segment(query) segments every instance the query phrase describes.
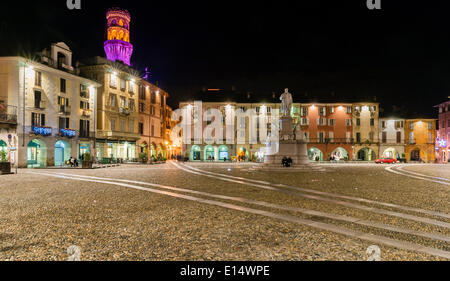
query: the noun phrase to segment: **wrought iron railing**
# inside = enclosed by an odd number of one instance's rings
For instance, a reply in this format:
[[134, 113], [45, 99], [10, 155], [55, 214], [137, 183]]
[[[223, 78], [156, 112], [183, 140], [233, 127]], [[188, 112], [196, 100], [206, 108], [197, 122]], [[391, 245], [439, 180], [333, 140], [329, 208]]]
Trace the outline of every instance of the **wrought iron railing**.
[[0, 104], [0, 123], [6, 123], [13, 124], [17, 124], [17, 107], [13, 106], [3, 105], [5, 104]]

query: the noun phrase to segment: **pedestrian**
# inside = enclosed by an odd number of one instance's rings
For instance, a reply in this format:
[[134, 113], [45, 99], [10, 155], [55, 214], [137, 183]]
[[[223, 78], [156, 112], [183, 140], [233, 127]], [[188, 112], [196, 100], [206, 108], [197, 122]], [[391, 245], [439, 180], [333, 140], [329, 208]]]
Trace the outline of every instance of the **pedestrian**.
[[288, 161], [287, 157], [284, 157], [282, 160], [282, 165], [283, 167], [287, 167], [288, 163]]
[[291, 157], [290, 156], [287, 160], [287, 167], [291, 167], [293, 163], [293, 161]]
[[74, 158], [72, 157], [70, 157], [69, 162], [70, 162], [70, 166], [73, 167], [74, 167]]

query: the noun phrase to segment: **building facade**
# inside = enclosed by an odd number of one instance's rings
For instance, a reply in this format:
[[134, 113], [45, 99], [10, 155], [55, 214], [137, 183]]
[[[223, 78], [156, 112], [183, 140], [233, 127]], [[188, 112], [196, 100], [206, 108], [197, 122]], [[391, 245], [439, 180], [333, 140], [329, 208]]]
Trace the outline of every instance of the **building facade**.
[[380, 132], [379, 136], [380, 144], [379, 154], [381, 158], [406, 159], [405, 148], [405, 128], [406, 120], [399, 118], [380, 118], [379, 124]]
[[168, 93], [158, 87], [143, 79], [142, 78], [139, 88], [139, 133], [141, 136], [138, 142], [139, 153], [146, 153], [148, 159], [168, 158], [169, 152], [170, 139], [168, 139], [166, 118], [169, 109], [166, 103], [168, 97]]
[[436, 126], [436, 119], [407, 119], [405, 128], [406, 144], [406, 148], [405, 150], [407, 162], [417, 162], [434, 163], [436, 158], [435, 147], [436, 133], [437, 135]]
[[[188, 109], [188, 115], [192, 116], [192, 120], [196, 125], [199, 120], [195, 119], [195, 115], [203, 116], [208, 109], [215, 109], [220, 111], [224, 117], [221, 124], [225, 125], [229, 121], [225, 120], [225, 115], [234, 116], [236, 125], [233, 128], [233, 133], [234, 144], [226, 143], [227, 133], [225, 126], [222, 133], [224, 138], [221, 144], [210, 145], [206, 144], [204, 139], [196, 137], [194, 125], [191, 128], [191, 144], [182, 143], [181, 152], [183, 157], [192, 161], [227, 161], [239, 159], [245, 161], [261, 159], [264, 157], [265, 144], [265, 140], [262, 141], [258, 139], [258, 144], [250, 144], [249, 138], [251, 127], [249, 118], [243, 118], [242, 123], [242, 129], [237, 124], [237, 117], [229, 113], [239, 110], [246, 112], [249, 110], [254, 110], [259, 113], [263, 106], [269, 117], [274, 110], [280, 110], [279, 104], [267, 104], [257, 103], [253, 104], [247, 103], [234, 103], [210, 102], [202, 104], [202, 111], [191, 102], [182, 102], [179, 107]], [[246, 142], [238, 145], [237, 141], [239, 135], [246, 138]], [[202, 122], [202, 132], [211, 123], [204, 120]]]
[[120, 161], [137, 161], [138, 157], [137, 143], [141, 137], [138, 128], [139, 124], [138, 99], [138, 88], [141, 78], [135, 74], [134, 70], [122, 64], [114, 63], [104, 58], [96, 57], [80, 67], [81, 74], [96, 81], [102, 85], [98, 88], [97, 101], [97, 108], [96, 123], [97, 127], [95, 145], [96, 143], [96, 159], [103, 162]]
[[164, 139], [165, 143], [168, 148], [168, 158], [172, 159], [176, 159], [179, 156], [181, 156], [181, 145], [182, 147], [181, 135], [172, 136], [172, 131], [173, 129], [177, 124], [178, 123], [172, 120], [173, 110], [170, 106], [166, 105], [166, 112], [164, 118], [165, 128], [165, 132]]
[[61, 42], [52, 45], [50, 49], [40, 53], [39, 61], [33, 61], [19, 57], [6, 57], [0, 58], [0, 106], [0, 110], [3, 110], [1, 139], [0, 146], [6, 143], [10, 150], [9, 157], [12, 162], [22, 168], [27, 167], [31, 168], [53, 166], [63, 166], [70, 157], [80, 159], [86, 153], [91, 153], [94, 142], [94, 124], [97, 88], [99, 84], [91, 80], [78, 76], [72, 65], [72, 53], [67, 45]]
[[[379, 152], [378, 134], [379, 124], [379, 114], [378, 103], [357, 104], [347, 103], [294, 103], [291, 115], [296, 126], [300, 126], [308, 143], [308, 155], [311, 161], [348, 161], [353, 160], [370, 161], [375, 160]], [[240, 130], [237, 119], [235, 119], [234, 134], [236, 141], [240, 133], [247, 138], [247, 142], [243, 144], [225, 144], [217, 145], [209, 145], [192, 137], [191, 144], [182, 144], [182, 155], [192, 161], [209, 161], [213, 159], [217, 161], [244, 159], [248, 161], [263, 161], [267, 141], [258, 138], [258, 144], [249, 144], [249, 132], [251, 128], [250, 120], [246, 117], [245, 124], [246, 131]], [[202, 104], [203, 114], [209, 109], [218, 109], [225, 116], [226, 110], [253, 110], [258, 114], [265, 111], [269, 117], [274, 111], [280, 111], [280, 103], [239, 103], [207, 102]], [[194, 102], [181, 102], [179, 108], [190, 108], [192, 116], [196, 110]], [[203, 130], [210, 124], [203, 120]], [[190, 136], [194, 136], [194, 128], [192, 128]], [[270, 134], [270, 124], [267, 129]], [[359, 124], [355, 131], [355, 124]], [[355, 141], [357, 136], [360, 142]], [[259, 133], [259, 126], [257, 132]]]
[[308, 142], [308, 155], [311, 161], [327, 161], [332, 160], [336, 161], [353, 159], [353, 145], [352, 104], [296, 104], [293, 111], [294, 119], [301, 127]]
[[352, 112], [353, 116], [353, 137], [354, 141], [353, 152], [353, 159], [364, 161], [374, 161], [378, 158], [379, 148], [379, 103], [354, 103]]
[[435, 107], [439, 109], [439, 122], [438, 120], [439, 127], [436, 145], [437, 155], [436, 154], [437, 160], [441, 163], [449, 163], [450, 161], [450, 104], [450, 100]]

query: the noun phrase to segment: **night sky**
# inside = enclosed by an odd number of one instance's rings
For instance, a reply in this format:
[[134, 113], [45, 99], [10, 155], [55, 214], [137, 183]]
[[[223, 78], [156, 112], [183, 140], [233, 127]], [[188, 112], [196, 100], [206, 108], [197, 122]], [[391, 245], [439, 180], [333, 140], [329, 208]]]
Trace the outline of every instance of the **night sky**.
[[281, 1], [266, 2], [236, 1], [82, 1], [82, 11], [66, 9], [66, 0], [40, 1], [20, 1], [15, 4], [2, 2], [2, 16], [0, 20], [0, 55], [26, 55], [42, 49], [54, 42], [64, 41], [72, 48], [76, 60], [96, 56], [104, 56], [103, 44], [105, 40], [106, 12], [109, 7], [119, 7], [129, 10], [132, 16], [131, 39], [134, 46], [133, 66], [139, 70], [151, 66], [151, 82], [158, 81], [171, 95], [169, 103], [175, 108], [179, 101], [186, 100], [204, 87], [230, 90], [232, 86], [243, 92], [250, 91], [256, 95], [276, 92], [280, 94], [286, 86], [298, 103], [306, 96], [337, 101], [341, 98], [360, 100], [376, 100], [382, 103], [386, 115], [437, 117], [434, 105], [446, 100], [450, 93], [450, 3], [446, 1], [420, 1], [382, 0], [383, 10], [371, 11], [366, 8], [366, 0], [320, 1], [296, 1], [296, 5]]

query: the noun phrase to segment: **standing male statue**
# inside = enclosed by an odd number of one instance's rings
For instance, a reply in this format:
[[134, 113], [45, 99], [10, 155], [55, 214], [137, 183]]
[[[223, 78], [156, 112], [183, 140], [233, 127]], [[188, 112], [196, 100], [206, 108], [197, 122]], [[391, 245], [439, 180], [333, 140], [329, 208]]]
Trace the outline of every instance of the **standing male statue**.
[[289, 89], [286, 88], [284, 93], [281, 95], [280, 100], [282, 101], [281, 112], [282, 110], [282, 115], [283, 117], [287, 117], [291, 116], [291, 112], [293, 101], [292, 95], [289, 93]]

